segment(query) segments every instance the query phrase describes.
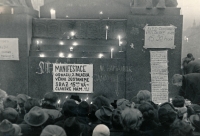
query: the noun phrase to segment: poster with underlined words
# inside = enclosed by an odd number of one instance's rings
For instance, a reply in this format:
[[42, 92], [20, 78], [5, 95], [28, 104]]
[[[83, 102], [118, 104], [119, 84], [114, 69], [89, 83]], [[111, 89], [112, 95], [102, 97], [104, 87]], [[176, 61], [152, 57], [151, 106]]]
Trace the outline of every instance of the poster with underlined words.
[[60, 92], [77, 93], [93, 93], [93, 64], [53, 64], [53, 91], [56, 92]]

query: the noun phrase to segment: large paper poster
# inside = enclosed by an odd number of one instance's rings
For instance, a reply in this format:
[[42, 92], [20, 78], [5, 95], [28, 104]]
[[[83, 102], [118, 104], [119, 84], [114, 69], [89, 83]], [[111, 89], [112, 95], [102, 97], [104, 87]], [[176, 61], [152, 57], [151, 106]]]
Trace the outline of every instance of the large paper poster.
[[177, 27], [171, 26], [147, 26], [144, 28], [145, 32], [145, 43], [144, 48], [169, 48], [174, 49], [175, 47], [174, 42], [175, 28]]
[[151, 60], [151, 85], [152, 97], [152, 101], [158, 104], [160, 103], [167, 102], [168, 100], [168, 66], [167, 51], [150, 51]]
[[18, 38], [0, 38], [0, 60], [19, 60], [19, 55]]
[[60, 92], [77, 93], [92, 93], [93, 91], [93, 64], [53, 64], [53, 91], [56, 92]]

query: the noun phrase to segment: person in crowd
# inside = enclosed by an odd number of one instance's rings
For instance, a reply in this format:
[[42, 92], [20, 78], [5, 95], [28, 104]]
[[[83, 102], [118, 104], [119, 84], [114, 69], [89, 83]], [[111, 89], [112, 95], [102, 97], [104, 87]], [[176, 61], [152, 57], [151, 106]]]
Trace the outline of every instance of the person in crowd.
[[110, 130], [110, 135], [113, 136], [120, 136], [123, 131], [123, 127], [120, 121], [121, 121], [121, 110], [117, 109], [115, 109], [114, 111], [113, 109], [111, 121], [112, 125], [112, 128]]
[[15, 96], [9, 95], [3, 100], [3, 104], [4, 108], [9, 108], [7, 107], [13, 108], [17, 110], [17, 106], [18, 106], [17, 102], [17, 98]]
[[177, 115], [180, 120], [182, 120], [185, 113], [186, 115], [187, 113], [187, 108], [185, 106], [185, 101], [184, 97], [180, 96], [176, 96], [172, 99], [172, 103], [175, 108], [177, 111]]
[[117, 107], [117, 100], [114, 100], [111, 104], [111, 105], [113, 108], [114, 109], [118, 108]]
[[196, 115], [191, 115], [189, 118], [189, 120], [191, 124], [190, 124], [193, 128], [194, 129], [193, 136], [200, 136], [200, 114], [194, 114]]
[[137, 109], [129, 108], [124, 109], [126, 110], [121, 111], [121, 121], [120, 121], [123, 126], [124, 132], [120, 135], [123, 136], [146, 136], [146, 134], [144, 132], [140, 131], [140, 127], [143, 121], [142, 113]]
[[52, 92], [49, 92], [44, 95], [44, 99], [42, 103], [42, 108], [49, 109], [57, 109], [57, 105], [58, 97], [56, 93]]
[[78, 109], [77, 111], [78, 107], [76, 106], [78, 106], [76, 102], [72, 99], [67, 99], [64, 103], [62, 107], [61, 113], [63, 114], [59, 117], [60, 118], [55, 119], [55, 125], [57, 125], [61, 127], [64, 127], [64, 123], [67, 118], [72, 117], [76, 117], [78, 114]]
[[4, 90], [0, 89], [0, 111], [4, 109], [3, 104], [3, 99], [7, 97], [7, 94]]
[[118, 99], [117, 102], [117, 109], [122, 110], [126, 109], [127, 108], [131, 108], [132, 104], [129, 100], [122, 98], [123, 99]]
[[182, 96], [186, 99], [190, 100], [193, 104], [200, 104], [200, 73], [193, 73], [185, 75], [175, 74], [172, 79], [172, 83], [173, 85], [181, 87], [179, 91], [179, 95]]
[[4, 119], [0, 124], [0, 136], [21, 136], [21, 130], [20, 126], [16, 124], [12, 124], [11, 122], [6, 119]]
[[71, 95], [70, 99], [73, 99], [78, 105], [81, 101], [81, 100], [79, 96], [77, 95]]
[[147, 90], [140, 90], [137, 94], [137, 101], [140, 105], [141, 104], [145, 102], [151, 101], [151, 92]]
[[45, 126], [53, 124], [52, 120], [49, 115], [42, 110], [42, 108], [36, 106], [32, 108], [29, 112], [25, 114], [24, 119], [25, 123], [20, 124], [20, 128], [21, 126], [23, 136], [40, 136], [41, 133], [44, 127], [47, 127]]
[[196, 73], [200, 73], [200, 60], [194, 60], [192, 56], [191, 58], [186, 57], [186, 59], [185, 57], [182, 63], [184, 72], [184, 74]]
[[76, 117], [70, 117], [66, 119], [64, 125], [64, 129], [67, 135], [68, 136], [88, 136], [83, 134], [86, 134], [83, 132], [88, 131], [90, 131], [86, 129], [88, 128], [85, 129], [84, 125], [83, 125], [78, 122]]
[[25, 94], [18, 94], [17, 96], [18, 110], [20, 118], [23, 119], [24, 115], [25, 115], [25, 111], [24, 104], [28, 99], [29, 98], [31, 98]]
[[67, 136], [66, 133], [63, 128], [60, 127], [56, 125], [49, 125], [45, 127], [42, 131], [40, 135], [41, 136]]
[[143, 116], [144, 121], [143, 121], [141, 126], [140, 129], [142, 131], [149, 131], [154, 129], [158, 127], [158, 124], [155, 120], [156, 115], [154, 107], [149, 103], [147, 102], [145, 102], [141, 104], [138, 108], [141, 112]]
[[172, 136], [193, 136], [193, 127], [187, 123], [181, 120], [177, 120], [179, 119], [175, 120], [173, 124], [170, 126], [170, 130], [169, 135]]
[[105, 106], [101, 106], [103, 107], [101, 108], [95, 112], [96, 117], [101, 121], [101, 124], [103, 124], [107, 126], [108, 128], [112, 128], [111, 122], [112, 112], [111, 108]]
[[109, 129], [106, 125], [100, 124], [96, 126], [93, 131], [92, 136], [110, 136], [110, 130]]
[[40, 104], [38, 99], [34, 98], [28, 98], [26, 102], [24, 104], [25, 113], [28, 113], [32, 108], [36, 106], [40, 107]]
[[188, 119], [191, 115], [194, 115], [200, 113], [200, 105], [194, 104], [190, 104], [192, 105], [187, 106], [187, 115]]
[[99, 110], [102, 106], [110, 107], [110, 104], [109, 99], [103, 96], [98, 96], [93, 99], [93, 104], [97, 106]]
[[172, 104], [168, 102], [164, 102], [166, 103], [161, 104], [159, 109], [158, 110], [158, 115], [159, 121], [161, 125], [162, 126], [158, 126], [155, 130], [151, 131], [154, 133], [151, 135], [156, 136], [160, 136], [161, 133], [162, 135], [163, 136], [169, 136], [170, 127], [174, 122], [177, 118], [177, 114], [176, 110]]
[[15, 109], [11, 108], [6, 108], [2, 111], [1, 116], [1, 121], [5, 119], [6, 119], [12, 123], [17, 124], [23, 123], [21, 122], [24, 120], [19, 120], [19, 114]]

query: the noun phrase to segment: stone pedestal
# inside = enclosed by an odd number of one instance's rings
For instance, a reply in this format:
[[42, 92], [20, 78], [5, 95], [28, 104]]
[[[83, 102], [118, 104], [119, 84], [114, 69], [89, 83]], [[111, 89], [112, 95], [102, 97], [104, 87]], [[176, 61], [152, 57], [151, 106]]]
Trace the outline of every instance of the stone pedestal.
[[[150, 81], [151, 83], [150, 54], [150, 50], [156, 51], [163, 50], [168, 50], [168, 68], [169, 74], [168, 73], [169, 84], [169, 97], [177, 95], [177, 88], [171, 84], [171, 79], [174, 73], [180, 73], [181, 63], [181, 53], [182, 37], [182, 33], [183, 17], [180, 13], [180, 8], [174, 8], [158, 9], [154, 8], [149, 10], [145, 8], [132, 8], [132, 14], [128, 16], [127, 25], [127, 40], [128, 42], [126, 48], [126, 65], [130, 65], [134, 67], [133, 73], [126, 73], [126, 98], [130, 99], [137, 94], [139, 90], [143, 90], [146, 89], [151, 90], [151, 86]], [[150, 26], [168, 26], [173, 25], [177, 27], [175, 31], [175, 41], [176, 49], [143, 49], [144, 43], [145, 33], [143, 29], [147, 23]], [[135, 48], [132, 48], [131, 44], [132, 42]]]
[[[15, 95], [18, 93], [27, 93], [28, 91], [28, 64], [29, 48], [31, 43], [32, 31], [32, 18], [34, 17], [38, 17], [38, 12], [32, 9], [27, 8], [23, 7], [15, 7], [1, 6], [0, 9], [1, 9], [0, 20], [0, 30], [1, 28], [0, 34], [0, 38], [18, 38], [19, 42], [18, 44], [19, 46], [19, 61], [9, 60], [0, 60], [0, 76], [1, 74], [0, 83], [0, 88], [4, 90], [9, 94]], [[13, 14], [11, 14], [11, 8], [15, 9]]]

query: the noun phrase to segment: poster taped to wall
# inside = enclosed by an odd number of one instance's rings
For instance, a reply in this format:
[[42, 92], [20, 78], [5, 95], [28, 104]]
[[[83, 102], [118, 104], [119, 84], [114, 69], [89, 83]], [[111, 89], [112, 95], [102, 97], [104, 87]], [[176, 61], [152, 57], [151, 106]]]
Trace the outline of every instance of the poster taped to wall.
[[145, 43], [144, 48], [167, 48], [174, 49], [175, 47], [174, 42], [175, 32], [175, 28], [177, 27], [173, 26], [147, 26], [144, 28], [145, 32]]
[[77, 93], [93, 93], [93, 64], [53, 64], [53, 91], [56, 92], [60, 92]]
[[168, 54], [167, 50], [163, 51], [150, 51], [151, 65], [151, 84], [152, 100], [153, 102], [158, 104], [161, 103], [168, 102], [168, 58], [167, 54]]
[[18, 42], [18, 38], [0, 38], [0, 60], [19, 60], [19, 51]]

